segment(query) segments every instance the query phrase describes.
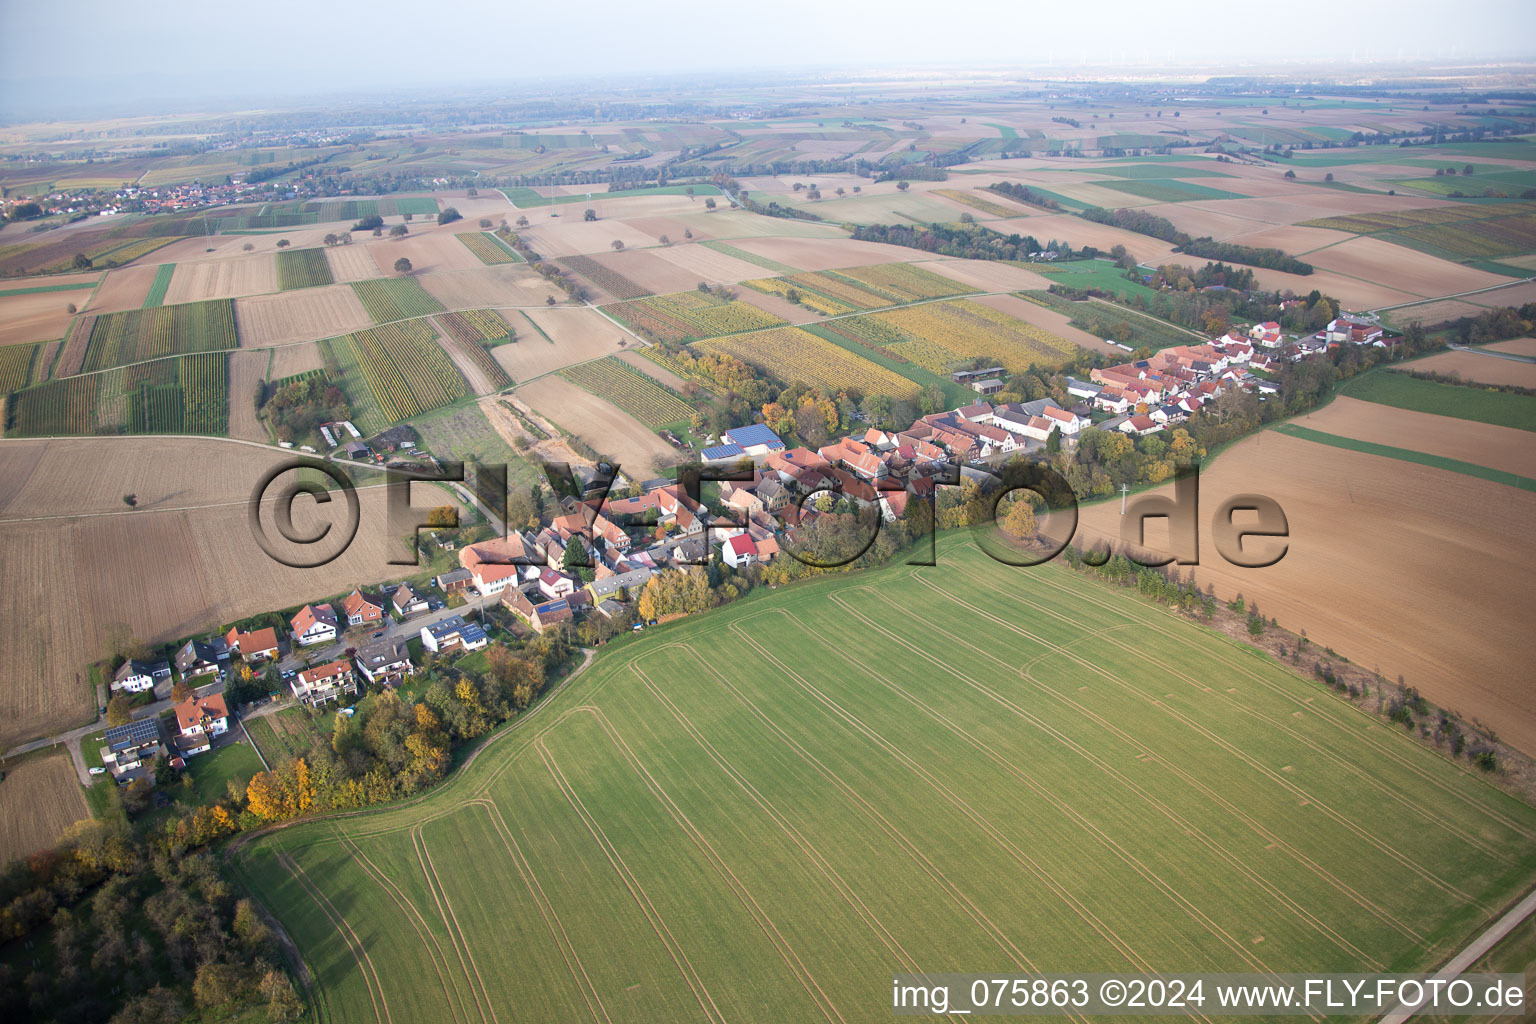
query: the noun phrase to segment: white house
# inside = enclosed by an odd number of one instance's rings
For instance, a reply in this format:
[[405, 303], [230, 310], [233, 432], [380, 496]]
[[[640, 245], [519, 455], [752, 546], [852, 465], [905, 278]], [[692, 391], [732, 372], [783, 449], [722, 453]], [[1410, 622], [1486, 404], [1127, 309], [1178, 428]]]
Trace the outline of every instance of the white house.
[[756, 544], [748, 534], [742, 533], [728, 539], [722, 547], [722, 560], [733, 568], [739, 569], [751, 564], [757, 560], [758, 553]]
[[292, 691], [299, 700], [315, 706], [338, 699], [343, 692], [355, 694], [357, 690], [356, 677], [350, 663], [344, 660], [339, 660], [299, 672], [291, 684]]
[[163, 662], [152, 664], [130, 659], [117, 670], [110, 687], [113, 691], [122, 690], [133, 693], [143, 692], [152, 689], [158, 676], [170, 676], [169, 664]]
[[337, 616], [329, 604], [319, 605], [306, 605], [297, 612], [291, 621], [292, 632], [300, 646], [307, 646], [335, 641], [337, 634]]

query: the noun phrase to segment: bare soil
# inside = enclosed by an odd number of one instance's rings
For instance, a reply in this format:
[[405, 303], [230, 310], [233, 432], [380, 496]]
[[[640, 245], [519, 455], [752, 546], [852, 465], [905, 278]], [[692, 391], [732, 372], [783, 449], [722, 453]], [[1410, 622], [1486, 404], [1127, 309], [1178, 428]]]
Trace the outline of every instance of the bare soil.
[[90, 817], [77, 776], [68, 754], [61, 750], [44, 756], [31, 756], [6, 768], [4, 780], [0, 782], [0, 865], [53, 846], [63, 830], [75, 822]]

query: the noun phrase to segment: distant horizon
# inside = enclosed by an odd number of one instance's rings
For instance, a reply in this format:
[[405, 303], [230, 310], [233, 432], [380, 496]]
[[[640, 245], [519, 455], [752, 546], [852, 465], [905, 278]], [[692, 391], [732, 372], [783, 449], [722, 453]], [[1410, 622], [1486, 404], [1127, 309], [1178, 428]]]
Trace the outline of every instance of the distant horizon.
[[477, 92], [593, 79], [873, 72], [901, 68], [1070, 73], [1085, 68], [1167, 71], [1176, 77], [1287, 66], [1331, 68], [1347, 79], [1354, 67], [1418, 64], [1461, 67], [1536, 60], [1536, 6], [1521, 0], [1465, 0], [1452, 17], [1430, 0], [1403, 0], [1385, 20], [1370, 8], [1320, 0], [1296, 0], [1279, 17], [1236, 9], [1217, 19], [1194, 0], [1174, 0], [1153, 10], [1117, 0], [1095, 7], [1091, 20], [1064, 9], [1002, 4], [1001, 0], [953, 0], [941, 11], [919, 4], [893, 4], [872, 13], [860, 5], [783, 0], [767, 19], [682, 0], [659, 12], [609, 0], [584, 4], [580, 21], [553, 7], [484, 5], [428, 13], [402, 0], [342, 0], [322, 5], [273, 0], [258, 11], [220, 12], [183, 0], [165, 0], [149, 18], [142, 10], [63, 0], [49, 9], [46, 27], [12, 13], [11, 30], [0, 38], [0, 112], [7, 117], [171, 112], [223, 107], [232, 100], [397, 96], [404, 92]]
[[[686, 84], [702, 102], [713, 81], [720, 86], [750, 83], [765, 90], [814, 87], [818, 80], [847, 79], [853, 87], [876, 89], [881, 82], [944, 77], [961, 86], [996, 78], [1001, 86], [1009, 81], [1151, 86], [1160, 81], [1185, 87], [1215, 78], [1248, 76], [1314, 85], [1320, 91], [1392, 86], [1392, 78], [1376, 83], [1338, 74], [1335, 62], [1309, 57], [1258, 61], [1076, 61], [968, 64], [951, 61], [738, 66], [727, 72], [716, 69], [527, 74], [507, 77], [424, 80], [409, 83], [321, 77], [236, 85], [241, 72], [230, 68], [225, 89], [210, 89], [202, 74], [140, 71], [104, 75], [40, 76], [25, 79], [0, 77], [0, 124], [17, 125], [98, 118], [171, 117], [194, 115], [223, 116], [258, 110], [301, 110], [340, 102], [352, 107], [406, 100], [424, 104], [531, 101], [609, 92], [635, 94], [637, 100], [656, 95], [668, 84]], [[1485, 78], [1505, 69], [1523, 82], [1462, 86], [1475, 90], [1536, 89], [1536, 54], [1449, 57], [1392, 55], [1355, 59], [1351, 67], [1396, 71], [1400, 80], [1411, 80], [1416, 70], [1483, 72]], [[1453, 80], [1424, 84], [1425, 88], [1458, 88]], [[1132, 74], [1112, 75], [1117, 68]]]

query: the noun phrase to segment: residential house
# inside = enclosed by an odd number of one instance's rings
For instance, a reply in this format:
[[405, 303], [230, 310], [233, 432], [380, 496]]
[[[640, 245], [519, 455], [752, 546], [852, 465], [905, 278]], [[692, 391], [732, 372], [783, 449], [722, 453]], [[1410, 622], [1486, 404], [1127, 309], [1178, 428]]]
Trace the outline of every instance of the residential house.
[[748, 534], [740, 534], [729, 539], [722, 547], [722, 560], [733, 568], [740, 569], [754, 563], [757, 559], [757, 545]]
[[550, 601], [535, 605], [519, 590], [514, 588], [507, 591], [502, 599], [504, 605], [536, 631], [540, 633], [560, 623], [572, 621], [574, 615], [571, 599], [563, 599]]
[[296, 642], [301, 646], [311, 646], [316, 644], [333, 642], [337, 635], [337, 620], [335, 611], [328, 603], [317, 605], [306, 605], [297, 612], [290, 623]]
[[249, 663], [276, 658], [279, 653], [279, 644], [275, 629], [271, 627], [265, 627], [260, 629], [243, 633], [233, 627], [224, 639], [229, 650], [240, 655], [242, 659]]
[[776, 475], [770, 475], [757, 488], [755, 492], [765, 512], [775, 513], [786, 506], [790, 501], [790, 495], [788, 490]]
[[511, 530], [506, 537], [493, 538], [466, 546], [457, 554], [460, 564], [479, 593], [486, 596], [498, 593], [517, 582], [520, 568], [543, 561], [544, 555], [523, 534]]
[[623, 600], [627, 594], [637, 594], [654, 573], [649, 567], [637, 567], [621, 573], [616, 573], [587, 584], [586, 588], [595, 605], [607, 600]]
[[307, 704], [315, 706], [339, 699], [342, 693], [354, 694], [358, 693], [356, 677], [350, 662], [345, 660], [337, 660], [316, 667], [300, 671], [290, 684], [295, 697]]
[[538, 580], [538, 588], [549, 599], [556, 600], [568, 597], [578, 588], [576, 582], [572, 577], [552, 568], [545, 568], [541, 573]]
[[147, 762], [151, 763], [161, 755], [163, 742], [158, 717], [150, 716], [119, 726], [109, 727], [103, 736], [106, 745], [103, 761], [114, 776], [139, 768]]
[[396, 589], [392, 597], [392, 603], [397, 613], [404, 617], [428, 611], [428, 602], [414, 591], [408, 583], [401, 583]]
[[1273, 321], [1256, 324], [1250, 329], [1247, 336], [1255, 342], [1266, 348], [1278, 348], [1282, 343], [1281, 325]]
[[349, 626], [365, 625], [382, 621], [384, 613], [383, 600], [373, 595], [366, 594], [355, 588], [341, 603]]
[[736, 510], [745, 516], [764, 509], [764, 503], [754, 492], [738, 486], [731, 491], [724, 504], [728, 507]]
[[1162, 425], [1158, 423], [1148, 415], [1136, 415], [1128, 418], [1118, 426], [1122, 432], [1138, 436], [1144, 436], [1163, 430]]
[[414, 668], [410, 660], [407, 642], [402, 638], [385, 638], [364, 646], [355, 653], [354, 662], [357, 670], [368, 683], [376, 685], [393, 684], [412, 673]]
[[227, 732], [229, 727], [229, 715], [223, 694], [211, 694], [203, 697], [192, 697], [174, 706], [178, 729], [175, 745], [180, 756], [188, 757], [210, 750], [213, 739]]
[[1103, 389], [1102, 385], [1078, 380], [1067, 376], [1067, 388], [1068, 394], [1091, 402], [1099, 396]]
[[121, 690], [133, 693], [143, 692], [153, 688], [158, 679], [170, 677], [170, 667], [168, 662], [162, 661], [152, 663], [129, 659], [116, 672], [109, 688], [114, 691]]
[[465, 650], [475, 650], [485, 647], [488, 643], [488, 638], [481, 627], [474, 623], [466, 623], [462, 616], [454, 615], [440, 622], [424, 627], [420, 631], [424, 647], [433, 652], [442, 652], [461, 648]]
[[229, 659], [229, 651], [222, 638], [216, 638], [207, 641], [197, 640], [190, 641], [177, 651], [174, 657], [174, 662], [179, 673], [184, 678], [209, 674], [221, 671]]

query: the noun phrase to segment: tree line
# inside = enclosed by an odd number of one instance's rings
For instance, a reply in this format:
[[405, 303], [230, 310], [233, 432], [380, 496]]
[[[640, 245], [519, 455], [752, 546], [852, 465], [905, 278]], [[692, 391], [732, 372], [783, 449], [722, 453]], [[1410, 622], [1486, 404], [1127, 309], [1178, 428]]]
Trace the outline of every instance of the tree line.
[[1157, 238], [1175, 245], [1179, 251], [1205, 259], [1229, 262], [1303, 275], [1312, 274], [1314, 267], [1276, 248], [1249, 246], [1217, 241], [1209, 236], [1194, 237], [1180, 230], [1168, 219], [1139, 210], [1090, 207], [1076, 214], [1082, 218]]

